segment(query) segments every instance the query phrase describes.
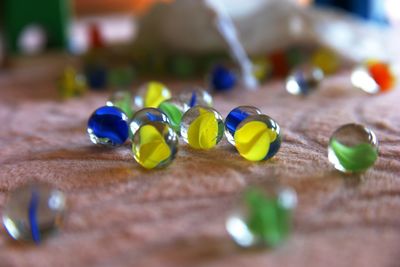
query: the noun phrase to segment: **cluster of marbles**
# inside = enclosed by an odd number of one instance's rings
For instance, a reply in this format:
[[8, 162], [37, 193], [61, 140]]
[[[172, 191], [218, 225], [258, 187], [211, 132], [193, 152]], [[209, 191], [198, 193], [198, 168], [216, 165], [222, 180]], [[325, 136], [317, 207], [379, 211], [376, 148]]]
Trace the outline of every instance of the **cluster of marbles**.
[[4, 208], [2, 218], [5, 228], [11, 237], [16, 240], [38, 244], [42, 242], [46, 238], [58, 230], [62, 225], [65, 217], [66, 201], [65, 195], [60, 191], [45, 184], [37, 183], [22, 186], [11, 192]]

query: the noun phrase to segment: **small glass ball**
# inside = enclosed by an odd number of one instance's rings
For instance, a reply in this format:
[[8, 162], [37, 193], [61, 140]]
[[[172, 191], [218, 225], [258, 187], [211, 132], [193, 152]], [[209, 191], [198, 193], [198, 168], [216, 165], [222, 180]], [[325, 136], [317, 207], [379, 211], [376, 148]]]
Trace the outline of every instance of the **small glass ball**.
[[256, 161], [267, 160], [273, 157], [279, 151], [281, 144], [281, 139], [282, 139], [278, 123], [268, 116], [263, 114], [257, 115], [250, 115], [239, 123], [234, 134], [234, 138], [235, 146], [240, 155], [246, 159], [252, 161]]
[[213, 105], [213, 100], [211, 95], [206, 91], [200, 88], [196, 88], [194, 89], [189, 91], [183, 92], [179, 95], [179, 97], [188, 107], [189, 108], [193, 107], [197, 105], [212, 107]]
[[66, 204], [66, 200], [64, 194], [59, 190], [52, 188], [47, 184], [30, 184], [17, 188], [15, 191], [11, 192], [3, 211], [3, 223], [7, 231], [12, 238], [19, 241], [33, 242], [38, 244], [43, 240], [59, 229], [63, 222]]
[[216, 65], [211, 71], [210, 73], [209, 82], [211, 88], [216, 91], [228, 91], [232, 89], [236, 86], [237, 81], [237, 77], [236, 73], [232, 70], [222, 65]]
[[320, 83], [324, 77], [323, 71], [319, 68], [314, 66], [308, 65], [303, 65], [298, 67], [287, 77], [286, 82], [286, 88], [289, 93], [295, 95], [307, 95], [317, 88]]
[[157, 108], [162, 102], [170, 98], [171, 98], [171, 93], [169, 89], [163, 84], [155, 81], [151, 81], [141, 86], [138, 91], [134, 99], [134, 110], [138, 110], [147, 107]]
[[60, 95], [64, 98], [68, 98], [81, 95], [87, 90], [87, 85], [85, 77], [77, 72], [73, 67], [70, 66], [65, 68], [59, 80], [59, 85], [58, 87]]
[[107, 102], [106, 103], [107, 106], [114, 106], [121, 109], [127, 116], [128, 118], [132, 118], [133, 114], [132, 103], [132, 94], [130, 91], [126, 90], [118, 90], [114, 92], [113, 92], [111, 96]]
[[170, 164], [175, 157], [177, 151], [178, 141], [178, 137], [174, 130], [167, 124], [159, 121], [154, 121], [141, 125], [139, 129], [135, 133], [132, 140], [132, 149], [135, 160], [143, 167], [147, 169], [160, 168], [164, 167]]
[[189, 144], [192, 148], [208, 150], [214, 147], [219, 143], [223, 136], [224, 126], [221, 115], [214, 109], [209, 107], [200, 106], [196, 106], [186, 111], [182, 118], [181, 129], [181, 135], [184, 141]]
[[188, 106], [179, 98], [173, 97], [172, 98], [164, 101], [159, 105], [159, 109], [166, 114], [169, 119], [170, 123], [170, 125], [179, 135], [180, 133], [180, 129], [182, 117], [185, 111], [189, 110]]
[[374, 164], [378, 157], [378, 142], [375, 133], [370, 129], [362, 125], [351, 123], [352, 124], [347, 124], [340, 127], [333, 133], [329, 141], [328, 152], [328, 158], [330, 163], [338, 170], [345, 173], [356, 173], [365, 171]]
[[249, 248], [262, 246], [275, 247], [281, 244], [289, 235], [291, 231], [292, 221], [292, 214], [297, 204], [297, 196], [295, 191], [290, 188], [280, 188], [274, 187], [267, 190], [257, 187], [251, 187], [245, 191], [241, 201], [233, 212], [227, 218], [225, 227], [230, 236], [237, 245], [244, 248]]
[[311, 61], [313, 65], [319, 68], [327, 75], [335, 73], [340, 67], [341, 63], [340, 58], [336, 53], [328, 49], [324, 48], [320, 49], [319, 49], [311, 56]]
[[375, 94], [389, 91], [393, 89], [396, 83], [396, 76], [392, 66], [385, 62], [378, 61], [374, 61], [370, 60], [355, 68], [351, 75], [351, 81], [353, 86], [366, 92], [370, 94]]
[[136, 132], [141, 126], [150, 122], [162, 122], [170, 125], [170, 121], [168, 117], [164, 112], [159, 109], [155, 108], [143, 108], [135, 113], [131, 120], [130, 125], [129, 123], [130, 131], [133, 136]]
[[261, 112], [258, 108], [251, 106], [239, 106], [230, 111], [225, 120], [225, 135], [227, 139], [230, 144], [235, 145], [234, 135], [237, 127], [242, 121], [248, 117], [248, 116], [253, 115], [261, 114]]
[[87, 131], [89, 135], [91, 141], [95, 144], [105, 145], [110, 146], [116, 146], [121, 145], [127, 140], [129, 135], [128, 118], [124, 112], [117, 107], [109, 106], [103, 106], [94, 111], [90, 118], [89, 118]]

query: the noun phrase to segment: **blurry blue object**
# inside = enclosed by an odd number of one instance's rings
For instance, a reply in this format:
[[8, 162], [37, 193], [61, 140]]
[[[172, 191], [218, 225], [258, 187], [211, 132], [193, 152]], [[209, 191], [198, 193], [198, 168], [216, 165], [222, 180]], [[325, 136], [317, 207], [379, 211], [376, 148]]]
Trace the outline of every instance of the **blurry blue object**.
[[107, 68], [101, 65], [91, 65], [87, 67], [85, 71], [87, 82], [90, 88], [95, 90], [99, 90], [106, 89], [107, 85]]
[[236, 74], [231, 70], [226, 67], [221, 65], [216, 65], [212, 70], [210, 76], [210, 84], [213, 89], [217, 91], [227, 91], [233, 89], [236, 84], [237, 80]]
[[351, 13], [357, 16], [365, 19], [371, 21], [387, 24], [387, 19], [384, 8], [384, 1], [380, 0], [315, 0], [314, 3], [316, 6], [329, 7], [333, 7], [341, 9]]

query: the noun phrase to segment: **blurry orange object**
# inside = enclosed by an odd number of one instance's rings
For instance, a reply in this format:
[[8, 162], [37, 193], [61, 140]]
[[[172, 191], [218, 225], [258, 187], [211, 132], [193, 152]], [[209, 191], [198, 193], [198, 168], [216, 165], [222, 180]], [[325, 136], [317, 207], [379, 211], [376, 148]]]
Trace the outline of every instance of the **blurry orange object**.
[[75, 10], [78, 15], [104, 14], [117, 13], [134, 13], [138, 14], [146, 12], [150, 8], [157, 3], [168, 3], [174, 0], [75, 0], [74, 3]]
[[370, 61], [367, 63], [367, 67], [370, 74], [375, 81], [379, 86], [381, 92], [386, 92], [390, 90], [395, 86], [396, 78], [390, 65], [384, 62], [376, 61]]

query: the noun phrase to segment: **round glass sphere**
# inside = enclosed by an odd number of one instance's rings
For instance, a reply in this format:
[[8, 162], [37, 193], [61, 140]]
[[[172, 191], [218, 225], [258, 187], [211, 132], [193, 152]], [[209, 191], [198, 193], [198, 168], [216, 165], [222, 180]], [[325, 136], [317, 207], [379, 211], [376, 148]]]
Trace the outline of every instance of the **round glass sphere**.
[[293, 71], [289, 75], [286, 80], [286, 88], [289, 93], [295, 95], [307, 95], [317, 88], [320, 83], [324, 77], [323, 71], [319, 68], [311, 65], [303, 65], [298, 67]]
[[131, 120], [130, 125], [129, 123], [130, 131], [133, 136], [136, 132], [141, 126], [150, 122], [162, 122], [170, 125], [170, 121], [167, 115], [159, 109], [155, 108], [143, 108], [135, 113]]
[[140, 126], [133, 136], [132, 143], [132, 150], [135, 160], [143, 167], [147, 169], [160, 168], [164, 167], [170, 164], [175, 157], [177, 151], [178, 141], [178, 137], [176, 133], [168, 124], [157, 121], [149, 122]]
[[151, 81], [141, 86], [138, 91], [134, 99], [134, 110], [138, 110], [147, 107], [157, 108], [162, 102], [172, 97], [169, 89], [163, 84], [159, 82]]
[[329, 141], [328, 150], [328, 158], [330, 163], [338, 170], [345, 173], [354, 173], [366, 171], [369, 168], [374, 164], [378, 157], [378, 142], [375, 133], [370, 129], [362, 125], [351, 123], [352, 124], [347, 124], [340, 127], [333, 133]]
[[214, 109], [209, 107], [200, 106], [196, 106], [186, 111], [182, 118], [181, 127], [181, 135], [184, 141], [189, 144], [192, 148], [208, 150], [214, 147], [219, 143], [223, 136], [224, 126], [221, 115]]
[[226, 118], [224, 123], [225, 125], [225, 135], [227, 139], [230, 144], [235, 145], [234, 135], [236, 131], [237, 126], [245, 119], [249, 116], [252, 115], [256, 115], [261, 114], [261, 112], [258, 108], [251, 106], [239, 106], [230, 111]]
[[237, 82], [237, 76], [235, 72], [229, 68], [225, 66], [221, 65], [216, 65], [211, 71], [209, 77], [209, 83], [211, 88], [216, 91], [228, 91], [234, 88]]
[[39, 184], [31, 184], [20, 187], [10, 193], [8, 200], [3, 211], [3, 223], [7, 231], [12, 238], [19, 241], [33, 242], [37, 244], [59, 229], [63, 222], [66, 204], [66, 200], [64, 195], [62, 192], [47, 185], [37, 183]]
[[388, 63], [374, 60], [369, 60], [354, 69], [351, 75], [351, 81], [353, 86], [366, 92], [370, 94], [375, 94], [389, 91], [393, 89], [396, 83], [396, 76], [392, 66]]
[[118, 90], [112, 93], [112, 94], [106, 103], [107, 106], [114, 106], [121, 109], [127, 116], [128, 118], [132, 118], [133, 114], [132, 103], [132, 94], [130, 91], [126, 90]]
[[257, 187], [251, 187], [245, 191], [240, 202], [227, 218], [225, 226], [228, 233], [235, 243], [241, 247], [248, 248], [262, 246], [276, 247], [282, 243], [289, 235], [291, 231], [292, 221], [292, 215], [293, 211], [297, 205], [297, 196], [295, 191], [290, 188], [283, 188], [273, 187], [268, 189], [264, 189]]
[[182, 92], [179, 96], [179, 97], [187, 106], [189, 108], [193, 107], [197, 105], [204, 106], [212, 107], [213, 105], [213, 100], [211, 95], [206, 91], [200, 88], [194, 88], [194, 89], [184, 92]]
[[239, 123], [234, 134], [234, 138], [235, 146], [240, 155], [246, 159], [252, 161], [258, 161], [270, 159], [279, 151], [281, 144], [281, 139], [282, 139], [278, 123], [268, 116], [263, 114], [256, 115], [250, 115]]
[[128, 139], [129, 133], [128, 122], [128, 118], [124, 112], [117, 107], [109, 106], [104, 106], [99, 108], [93, 112], [88, 121], [88, 126], [87, 131], [89, 135], [90, 139], [94, 144], [98, 144], [110, 146], [114, 146], [121, 145]]
[[185, 111], [187, 111], [188, 107], [180, 98], [173, 97], [169, 99], [164, 101], [159, 105], [159, 109], [166, 114], [169, 119], [170, 123], [170, 125], [176, 132], [180, 134], [180, 129], [182, 117]]

